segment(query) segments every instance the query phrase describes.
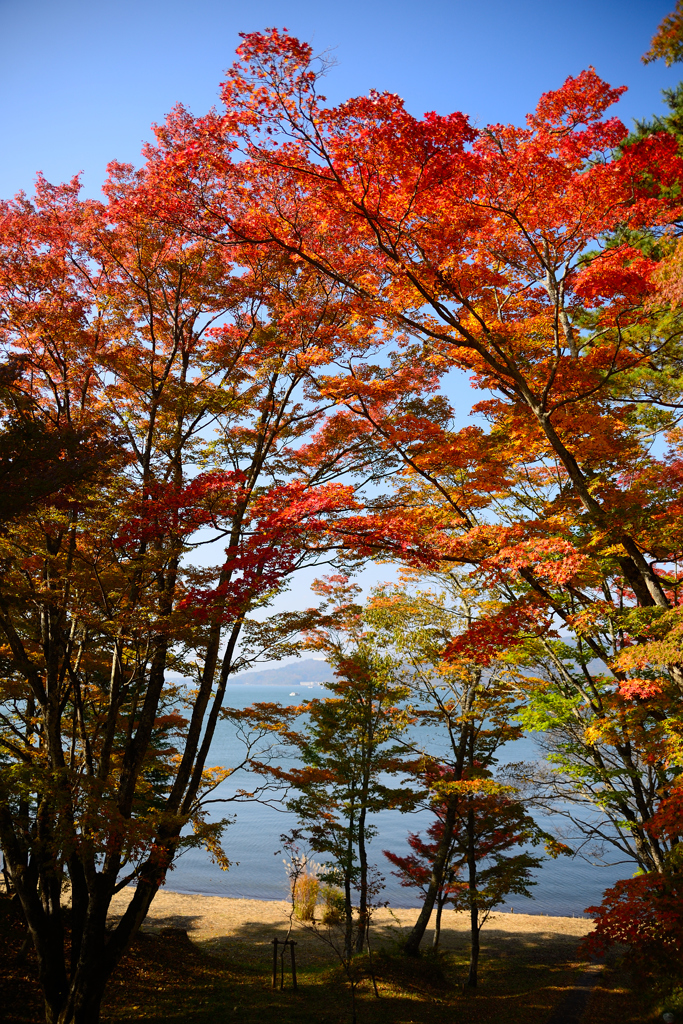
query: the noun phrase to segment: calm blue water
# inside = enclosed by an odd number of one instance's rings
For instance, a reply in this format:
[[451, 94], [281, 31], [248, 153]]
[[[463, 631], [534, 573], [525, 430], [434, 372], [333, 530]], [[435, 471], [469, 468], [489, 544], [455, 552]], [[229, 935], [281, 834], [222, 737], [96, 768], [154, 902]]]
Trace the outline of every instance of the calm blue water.
[[[166, 883], [172, 891], [257, 899], [287, 899], [289, 889], [278, 837], [297, 825], [296, 817], [288, 812], [253, 802], [212, 804], [211, 817], [215, 819], [232, 815], [236, 818], [224, 837], [224, 847], [233, 864], [228, 872], [222, 871], [203, 850], [189, 850], [180, 856]], [[628, 864], [612, 867], [593, 866], [578, 858], [562, 857], [555, 861], [547, 859], [535, 876], [534, 898], [513, 897], [505, 909], [512, 907], [518, 912], [570, 916], [583, 914], [586, 907], [600, 902], [604, 890], [620, 878], [630, 876], [636, 870]], [[401, 854], [409, 851], [406, 840], [407, 833], [425, 830], [433, 819], [429, 811], [405, 814], [388, 809], [377, 817], [378, 834], [371, 846], [371, 857], [387, 881], [383, 897], [394, 907], [418, 907], [420, 902], [411, 889], [403, 888], [390, 872], [390, 865], [382, 853], [383, 848]], [[255, 702], [297, 703], [308, 696], [324, 696], [329, 692], [317, 685], [298, 684], [294, 688], [298, 695], [291, 698], [288, 687], [278, 686], [235, 685], [229, 689], [226, 703], [234, 707], [245, 707]], [[218, 727], [209, 764], [230, 766], [239, 761], [241, 748], [236, 742], [233, 727], [224, 723]], [[541, 757], [532, 738], [525, 738], [501, 750], [501, 762], [531, 761]], [[232, 797], [239, 788], [253, 789], [253, 777], [240, 771], [219, 787], [214, 796], [224, 799]], [[550, 822], [536, 817], [540, 824], [549, 829]], [[429, 745], [434, 752], [439, 740], [435, 736], [435, 743]]]

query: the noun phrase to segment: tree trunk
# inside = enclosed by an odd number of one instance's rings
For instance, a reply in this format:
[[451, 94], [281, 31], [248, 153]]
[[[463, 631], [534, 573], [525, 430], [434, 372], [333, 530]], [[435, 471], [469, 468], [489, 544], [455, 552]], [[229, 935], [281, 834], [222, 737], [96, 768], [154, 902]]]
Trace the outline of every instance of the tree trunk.
[[471, 922], [471, 952], [469, 970], [466, 986], [470, 988], [477, 988], [478, 964], [480, 949], [480, 944], [478, 918], [478, 908], [475, 900], [470, 908]]
[[475, 831], [474, 809], [469, 809], [467, 817], [468, 847], [468, 879], [470, 902], [471, 934], [471, 951], [469, 971], [466, 987], [477, 988], [478, 961], [480, 949], [477, 894], [477, 878], [474, 829]]
[[417, 920], [404, 945], [404, 952], [410, 956], [418, 956], [420, 945], [429, 922], [443, 879], [446, 868], [451, 847], [456, 817], [456, 811], [459, 798], [459, 794], [455, 794], [449, 799], [443, 822], [443, 832], [437, 850], [425, 899]]
[[101, 1004], [107, 982], [111, 972], [102, 955], [88, 958], [90, 969], [87, 975], [75, 978], [71, 985], [67, 1000], [61, 1008], [51, 1007], [46, 1003], [46, 1024], [99, 1024]]
[[442, 892], [437, 898], [437, 908], [433, 941], [433, 950], [438, 950], [440, 939], [440, 935], [442, 912], [446, 897]]
[[368, 921], [368, 904], [367, 881], [368, 872], [367, 853], [365, 839], [366, 806], [363, 804], [359, 813], [358, 830], [359, 873], [359, 901], [358, 924], [356, 940], [356, 953], [361, 953], [364, 947]]
[[351, 878], [350, 873], [347, 869], [344, 874], [345, 912], [345, 956], [349, 959], [351, 958], [353, 945], [352, 941], [353, 929], [353, 912], [351, 894]]
[[6, 859], [4, 852], [0, 849], [0, 856], [2, 856], [2, 872], [6, 893], [9, 895], [12, 891], [12, 885]]

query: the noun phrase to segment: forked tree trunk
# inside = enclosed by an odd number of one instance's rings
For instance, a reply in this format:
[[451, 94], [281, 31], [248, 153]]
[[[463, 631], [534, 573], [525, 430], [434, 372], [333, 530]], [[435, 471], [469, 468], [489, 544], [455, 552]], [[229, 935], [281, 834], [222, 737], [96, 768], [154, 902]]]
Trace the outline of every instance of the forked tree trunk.
[[88, 973], [81, 979], [75, 978], [70, 987], [66, 1001], [59, 1005], [45, 1001], [46, 1024], [99, 1024], [101, 1005], [106, 985], [110, 976], [110, 972], [101, 956], [97, 958], [90, 956]]
[[419, 916], [403, 947], [406, 955], [413, 956], [418, 956], [421, 943], [428, 925], [446, 870], [455, 826], [457, 805], [460, 798], [458, 794], [453, 794], [449, 799], [443, 821], [443, 830], [434, 861], [427, 891]]
[[81, 891], [75, 871], [73, 893], [71, 959], [70, 970], [67, 969], [63, 913], [59, 900], [60, 886], [51, 899], [39, 898], [31, 867], [9, 864], [37, 956], [39, 980], [43, 994], [46, 1024], [99, 1024], [101, 1004], [107, 983], [124, 953], [137, 933], [164, 876], [173, 854], [171, 842], [164, 865], [158, 862], [153, 865], [148, 878], [140, 879], [126, 911], [114, 929], [107, 931], [106, 922], [112, 894], [108, 879], [100, 875], [85, 893]]
[[46, 1024], [99, 1024], [101, 1005], [107, 983], [123, 955], [140, 928], [159, 885], [152, 882], [141, 882], [118, 926], [111, 932], [106, 932], [106, 918], [110, 901], [109, 893], [90, 901], [80, 944], [80, 951], [66, 992], [61, 1000], [48, 1000], [46, 995]]

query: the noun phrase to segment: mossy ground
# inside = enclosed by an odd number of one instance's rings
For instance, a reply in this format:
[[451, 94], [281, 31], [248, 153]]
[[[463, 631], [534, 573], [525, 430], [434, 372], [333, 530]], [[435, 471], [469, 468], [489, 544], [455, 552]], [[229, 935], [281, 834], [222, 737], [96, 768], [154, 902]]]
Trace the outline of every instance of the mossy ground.
[[[136, 1024], [140, 1022], [210, 1024], [346, 1024], [350, 1021], [350, 990], [344, 973], [325, 947], [298, 966], [299, 988], [293, 992], [288, 974], [284, 990], [271, 988], [271, 950], [242, 938], [230, 942], [194, 944], [182, 930], [166, 929], [158, 934], [140, 934], [110, 983], [102, 1013], [103, 1024]], [[362, 977], [357, 990], [357, 1024], [438, 1024], [463, 1021], [473, 1024], [544, 1024], [563, 1000], [583, 966], [574, 943], [527, 942], [512, 948], [508, 944], [484, 943], [478, 991], [462, 993], [468, 961], [467, 947], [434, 958], [429, 954], [416, 960], [407, 960], [394, 949], [379, 951], [373, 959], [380, 998], [375, 998], [366, 957], [357, 966]], [[0, 974], [5, 1024], [41, 1024], [41, 998], [35, 982], [35, 961], [31, 952], [22, 965], [17, 960], [24, 933], [6, 898], [0, 900], [2, 955]], [[580, 1024], [641, 1024], [653, 1019], [629, 987], [627, 978], [614, 967], [607, 967]]]

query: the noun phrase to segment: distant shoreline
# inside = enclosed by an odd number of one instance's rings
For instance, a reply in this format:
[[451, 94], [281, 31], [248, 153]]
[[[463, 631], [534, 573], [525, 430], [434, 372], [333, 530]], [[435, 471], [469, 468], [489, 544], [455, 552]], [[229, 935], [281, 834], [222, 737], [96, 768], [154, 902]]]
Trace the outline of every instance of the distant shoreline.
[[307, 684], [318, 685], [324, 685], [334, 679], [334, 672], [329, 663], [322, 659], [307, 658], [273, 668], [248, 670], [243, 673], [237, 672], [234, 677], [228, 677], [228, 686], [287, 686], [294, 687]]
[[237, 677], [233, 680], [228, 682], [227, 687], [234, 686], [248, 686], [268, 688], [273, 687], [283, 688], [292, 686], [305, 687], [325, 686], [331, 680], [294, 682], [285, 682], [276, 680], [265, 682], [257, 682], [247, 679], [241, 680]]

